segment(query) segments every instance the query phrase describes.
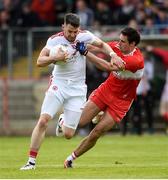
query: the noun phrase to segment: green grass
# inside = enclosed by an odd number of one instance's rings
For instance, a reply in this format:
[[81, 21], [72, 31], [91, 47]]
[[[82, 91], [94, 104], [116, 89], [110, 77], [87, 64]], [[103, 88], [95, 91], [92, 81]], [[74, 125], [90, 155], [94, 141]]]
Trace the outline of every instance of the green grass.
[[136, 136], [130, 136], [122, 137], [118, 135], [109, 135], [102, 137], [94, 148], [79, 158], [74, 163], [74, 169], [63, 169], [63, 161], [81, 141], [81, 137], [76, 137], [70, 140], [66, 140], [62, 138], [50, 137], [46, 138], [41, 148], [37, 162], [36, 170], [28, 171], [20, 171], [19, 169], [27, 160], [28, 148], [30, 139], [26, 137], [0, 137], [0, 178], [32, 179], [39, 178], [37, 179], [48, 178], [64, 178], [68, 179], [83, 178], [113, 178], [118, 179], [129, 178], [168, 178], [168, 137], [163, 135], [155, 135], [151, 136], [145, 135], [140, 137]]

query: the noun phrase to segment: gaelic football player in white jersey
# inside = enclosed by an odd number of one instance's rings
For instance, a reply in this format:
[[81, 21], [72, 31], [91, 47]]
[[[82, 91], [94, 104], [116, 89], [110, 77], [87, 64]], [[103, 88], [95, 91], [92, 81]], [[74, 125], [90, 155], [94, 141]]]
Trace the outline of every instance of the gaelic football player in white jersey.
[[[49, 89], [47, 91], [42, 105], [41, 112], [39, 119], [33, 131], [31, 139], [29, 155], [28, 162], [20, 170], [26, 170], [35, 169], [35, 164], [37, 155], [41, 145], [44, 138], [48, 123], [58, 111], [62, 105], [64, 110], [64, 116], [60, 118], [61, 120], [58, 125], [58, 131], [61, 129], [65, 138], [69, 139], [73, 136], [78, 125], [81, 114], [82, 108], [86, 100], [87, 87], [85, 83], [86, 69], [86, 61], [85, 56], [81, 55], [76, 49], [76, 42], [83, 42], [86, 44], [92, 44], [103, 49], [105, 53], [111, 56], [111, 57], [115, 55], [111, 47], [88, 31], [82, 31], [79, 29], [80, 25], [80, 21], [79, 17], [75, 14], [70, 13], [65, 15], [64, 19], [64, 23], [62, 27], [63, 31], [52, 36], [48, 40], [45, 46], [41, 51], [39, 56], [37, 60], [37, 66], [42, 67], [48, 66], [48, 65], [53, 63], [55, 64]], [[67, 52], [62, 52], [60, 49], [55, 56], [49, 56], [50, 52], [50, 49], [59, 44], [66, 46]], [[110, 63], [103, 61], [91, 61], [104, 70], [110, 71]], [[122, 65], [122, 61], [118, 60], [118, 66]], [[56, 63], [59, 61], [65, 61], [61, 65]]]

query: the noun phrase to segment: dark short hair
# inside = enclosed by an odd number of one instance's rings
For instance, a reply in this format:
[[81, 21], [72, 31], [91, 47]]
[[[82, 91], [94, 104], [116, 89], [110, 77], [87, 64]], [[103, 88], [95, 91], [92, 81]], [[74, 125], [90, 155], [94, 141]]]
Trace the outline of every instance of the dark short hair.
[[136, 45], [140, 42], [140, 36], [139, 32], [135, 29], [130, 27], [128, 27], [124, 28], [121, 32], [121, 35], [122, 33], [125, 37], [126, 35], [129, 43], [135, 42], [135, 46]]
[[74, 27], [79, 27], [80, 25], [80, 19], [78, 15], [77, 14], [69, 13], [65, 15], [64, 18], [64, 22], [65, 24], [69, 24], [73, 26]]

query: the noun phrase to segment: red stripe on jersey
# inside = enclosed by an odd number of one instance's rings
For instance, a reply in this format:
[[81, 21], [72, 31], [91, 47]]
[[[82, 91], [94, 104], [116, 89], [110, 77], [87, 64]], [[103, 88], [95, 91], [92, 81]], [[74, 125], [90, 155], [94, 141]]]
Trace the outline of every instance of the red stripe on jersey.
[[50, 38], [52, 39], [59, 36], [64, 36], [64, 32], [61, 32], [57, 33], [51, 36]]

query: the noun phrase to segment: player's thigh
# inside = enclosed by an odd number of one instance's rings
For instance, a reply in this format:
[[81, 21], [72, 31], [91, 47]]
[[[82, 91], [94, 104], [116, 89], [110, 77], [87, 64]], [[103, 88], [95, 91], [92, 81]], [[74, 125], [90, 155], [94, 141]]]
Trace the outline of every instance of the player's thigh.
[[93, 132], [96, 131], [98, 133], [100, 133], [100, 135], [104, 133], [105, 132], [109, 131], [115, 124], [115, 121], [114, 120], [108, 111], [104, 112], [104, 113], [101, 120], [95, 127], [93, 130]]
[[81, 126], [83, 126], [89, 123], [101, 110], [93, 101], [89, 100], [88, 99], [87, 103], [86, 103], [84, 108], [82, 112], [79, 124]]
[[64, 122], [63, 124], [65, 128], [63, 129], [68, 129], [66, 130], [71, 129], [73, 132], [73, 130], [75, 131], [79, 123], [79, 120], [81, 116], [81, 110], [80, 112], [74, 111], [64, 108]]
[[83, 108], [86, 101], [86, 97], [84, 93], [83, 95], [79, 96], [73, 96], [73, 95], [65, 100], [64, 103], [64, 108], [67, 109], [78, 112], [81, 112]]
[[41, 115], [46, 114], [50, 115], [51, 117], [52, 118], [53, 118], [55, 114], [59, 111], [63, 103], [63, 99], [61, 97], [57, 96], [52, 92], [48, 91], [45, 96], [41, 109]]

